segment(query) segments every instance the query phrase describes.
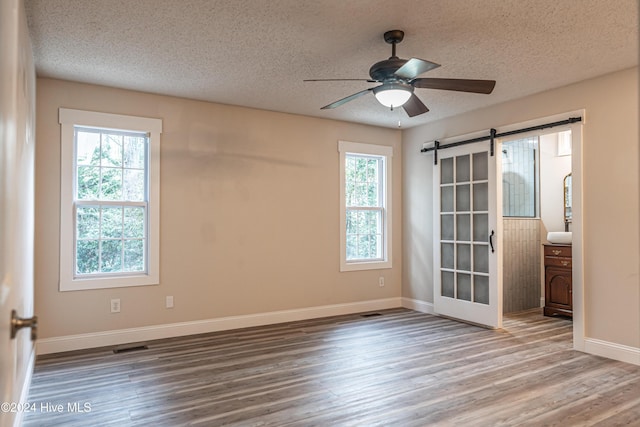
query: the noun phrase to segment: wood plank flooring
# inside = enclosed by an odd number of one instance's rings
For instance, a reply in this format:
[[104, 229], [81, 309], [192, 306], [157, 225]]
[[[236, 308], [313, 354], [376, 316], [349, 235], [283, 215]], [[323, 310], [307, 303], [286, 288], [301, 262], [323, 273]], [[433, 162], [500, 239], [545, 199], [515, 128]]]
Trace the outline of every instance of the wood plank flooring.
[[405, 309], [392, 309], [367, 318], [357, 314], [148, 342], [148, 349], [115, 354], [108, 348], [46, 356], [37, 359], [30, 397], [35, 410], [25, 415], [25, 426], [312, 426], [640, 426], [640, 367], [593, 356], [571, 350], [572, 323], [565, 319], [543, 317], [539, 309], [506, 316], [503, 330], [493, 331]]

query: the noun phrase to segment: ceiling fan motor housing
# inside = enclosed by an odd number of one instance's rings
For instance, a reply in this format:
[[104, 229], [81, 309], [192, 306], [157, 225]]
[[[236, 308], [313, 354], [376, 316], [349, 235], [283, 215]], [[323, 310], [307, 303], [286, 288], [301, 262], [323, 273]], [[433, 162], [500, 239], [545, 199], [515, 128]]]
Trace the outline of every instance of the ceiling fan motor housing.
[[393, 57], [386, 60], [380, 61], [376, 63], [370, 68], [369, 73], [372, 79], [378, 81], [383, 82], [390, 79], [399, 80], [399, 78], [393, 74], [408, 61], [406, 59], [402, 59], [395, 57]]

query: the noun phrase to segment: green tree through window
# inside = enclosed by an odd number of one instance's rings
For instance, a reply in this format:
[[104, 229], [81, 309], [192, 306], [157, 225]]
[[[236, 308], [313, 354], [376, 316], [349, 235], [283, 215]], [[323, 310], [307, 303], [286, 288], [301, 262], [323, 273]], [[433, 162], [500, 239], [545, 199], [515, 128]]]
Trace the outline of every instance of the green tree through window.
[[146, 241], [145, 221], [148, 199], [146, 166], [148, 155], [148, 139], [146, 134], [78, 127], [75, 130], [75, 213], [75, 276], [143, 272], [147, 269], [145, 263]]
[[360, 260], [379, 260], [383, 258], [382, 245], [383, 241], [382, 226], [383, 216], [382, 193], [383, 187], [380, 180], [384, 158], [374, 156], [347, 154], [345, 159], [346, 235], [346, 257], [347, 261]]

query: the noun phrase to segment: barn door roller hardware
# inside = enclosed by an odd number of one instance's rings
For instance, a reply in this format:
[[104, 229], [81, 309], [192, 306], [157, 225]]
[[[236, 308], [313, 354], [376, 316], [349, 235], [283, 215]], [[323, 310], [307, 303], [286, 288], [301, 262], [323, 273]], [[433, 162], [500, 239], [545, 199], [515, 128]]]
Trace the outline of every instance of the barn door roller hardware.
[[490, 140], [490, 155], [494, 156], [494, 142], [496, 138], [519, 134], [549, 128], [571, 124], [582, 121], [582, 117], [573, 117], [568, 119], [530, 127], [500, 133], [496, 133], [496, 129], [490, 129], [489, 135], [451, 143], [447, 144], [441, 145], [439, 141], [435, 141], [433, 147], [423, 148], [420, 152], [425, 153], [430, 151], [434, 151], [434, 164], [437, 165], [437, 151], [441, 149], [452, 148], [458, 146], [489, 140]]

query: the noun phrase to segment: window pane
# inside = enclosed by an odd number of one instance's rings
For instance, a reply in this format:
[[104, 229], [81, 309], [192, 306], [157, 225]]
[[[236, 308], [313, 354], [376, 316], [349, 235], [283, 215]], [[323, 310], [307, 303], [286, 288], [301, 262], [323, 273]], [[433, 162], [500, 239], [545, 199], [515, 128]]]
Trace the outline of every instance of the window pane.
[[379, 206], [378, 196], [379, 194], [377, 182], [373, 182], [367, 185], [367, 197], [366, 206], [370, 206], [372, 207]]
[[381, 233], [380, 225], [380, 217], [381, 213], [378, 211], [371, 211], [365, 212], [365, 216], [367, 223], [367, 234], [377, 234]]
[[100, 168], [98, 167], [79, 166], [77, 170], [77, 200], [97, 200], [99, 195], [100, 173]]
[[345, 161], [345, 176], [347, 181], [355, 181], [356, 173], [355, 174], [356, 168], [356, 158], [352, 156], [346, 156]]
[[355, 182], [353, 181], [346, 181], [345, 195], [346, 197], [346, 206], [357, 206], [356, 202], [355, 191]]
[[478, 242], [487, 242], [489, 237], [488, 230], [488, 214], [473, 214], [473, 241]]
[[453, 158], [446, 158], [441, 160], [441, 184], [448, 184], [453, 183]]
[[441, 267], [443, 268], [454, 269], [454, 245], [451, 243], [441, 243]]
[[97, 273], [99, 270], [99, 240], [78, 240], [76, 247], [76, 274], [84, 274]]
[[351, 209], [346, 212], [346, 217], [347, 259], [377, 259], [382, 258], [382, 245], [383, 241], [382, 232], [382, 213], [379, 211], [359, 211]]
[[122, 166], [122, 160], [123, 136], [119, 135], [106, 134], [102, 133], [101, 166]]
[[367, 235], [359, 235], [358, 238], [358, 243], [357, 258], [361, 259], [365, 259], [370, 258], [369, 236]]
[[368, 188], [366, 183], [362, 182], [356, 182], [355, 187], [355, 206], [370, 206], [367, 204], [368, 196]]
[[471, 301], [471, 275], [462, 273], [457, 273], [457, 299], [460, 299], [464, 300]]
[[380, 165], [382, 160], [368, 157], [351, 155], [346, 157], [345, 162], [345, 189], [346, 205], [351, 206], [376, 207], [381, 206], [380, 193]]
[[141, 207], [130, 208], [129, 206], [124, 209], [124, 237], [129, 238], [143, 238], [145, 234], [144, 226], [145, 222], [145, 208]]
[[347, 210], [346, 215], [346, 230], [347, 234], [356, 234], [357, 232], [357, 212], [351, 211], [352, 210]]
[[456, 157], [456, 182], [466, 182], [470, 181], [470, 159], [469, 155], [464, 155], [462, 156]]
[[502, 171], [503, 193], [503, 216], [518, 217], [535, 217], [537, 212], [538, 170], [537, 160], [538, 142], [537, 136], [506, 142], [502, 145]]
[[145, 197], [145, 175], [143, 170], [131, 170], [125, 169], [123, 172], [123, 199], [129, 201], [144, 201]]
[[456, 217], [456, 231], [457, 233], [456, 240], [461, 241], [471, 241], [471, 223], [470, 225], [471, 220], [469, 214], [457, 214]]
[[441, 215], [441, 240], [454, 240], [454, 215]]
[[359, 234], [366, 234], [367, 232], [367, 225], [365, 219], [365, 213], [361, 211], [360, 211], [356, 213], [356, 232]]
[[346, 259], [349, 260], [357, 259], [358, 258], [357, 251], [357, 237], [359, 237], [355, 234], [351, 234], [353, 235], [347, 235], [346, 238]]
[[488, 211], [488, 183], [480, 183], [478, 184], [473, 184], [473, 211]]
[[454, 273], [452, 272], [442, 271], [441, 275], [442, 291], [442, 296], [454, 298], [455, 294], [455, 288]]
[[441, 212], [453, 212], [454, 208], [454, 188], [451, 186], [442, 186], [441, 189]]
[[99, 208], [95, 207], [78, 207], [76, 219], [77, 235], [78, 239], [97, 238], [100, 236], [100, 229]]
[[367, 160], [366, 158], [358, 157], [356, 160], [356, 172], [355, 176], [357, 181], [362, 182], [366, 182], [367, 180]]
[[100, 165], [100, 134], [96, 132], [90, 132], [78, 130], [76, 134], [77, 141], [76, 156], [76, 161], [78, 165]]
[[471, 271], [471, 249], [470, 245], [466, 244], [457, 244], [456, 246], [457, 250], [456, 267], [458, 270]]
[[379, 160], [373, 159], [369, 159], [367, 165], [367, 181], [372, 182], [377, 182], [378, 178]]
[[105, 200], [122, 200], [122, 169], [110, 168], [102, 168], [102, 177], [101, 184], [100, 199]]
[[124, 159], [123, 167], [127, 168], [145, 169], [146, 145], [147, 147], [146, 137], [142, 137], [124, 136], [124, 149], [123, 153]]
[[117, 272], [122, 271], [122, 240], [103, 240], [101, 243], [101, 263], [100, 270], [103, 272]]
[[139, 239], [135, 240], [125, 240], [124, 245], [124, 265], [123, 270], [132, 272], [137, 271], [144, 271], [144, 241]]
[[473, 180], [484, 180], [488, 179], [488, 167], [487, 152], [482, 152], [478, 153], [473, 153]]
[[474, 301], [478, 303], [489, 304], [489, 277], [485, 276], [474, 275]]
[[456, 211], [470, 211], [470, 187], [468, 183], [463, 185], [456, 185]]
[[101, 238], [121, 238], [123, 233], [123, 209], [120, 207], [102, 207], [101, 230]]
[[477, 272], [489, 273], [489, 245], [473, 245], [473, 255], [474, 271]]
[[373, 235], [371, 240], [372, 246], [372, 255], [377, 259], [382, 259], [383, 257], [383, 239], [382, 234], [376, 234], [378, 235]]

